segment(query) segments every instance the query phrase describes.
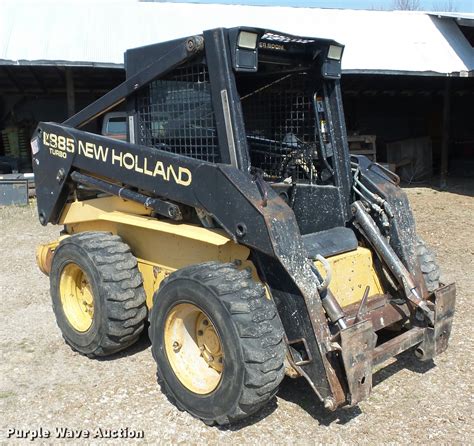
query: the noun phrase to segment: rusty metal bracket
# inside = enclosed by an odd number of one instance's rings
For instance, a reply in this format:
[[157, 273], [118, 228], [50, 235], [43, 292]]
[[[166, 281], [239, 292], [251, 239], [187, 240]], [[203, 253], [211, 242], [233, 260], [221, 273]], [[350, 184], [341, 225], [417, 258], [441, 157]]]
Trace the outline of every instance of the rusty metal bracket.
[[290, 348], [288, 350], [294, 365], [299, 366], [311, 363], [313, 359], [308, 346], [307, 342], [305, 338], [300, 338], [291, 341], [287, 340], [286, 342], [289, 348], [290, 347], [294, 345], [299, 344], [304, 348], [305, 354], [303, 355], [306, 359], [297, 358], [294, 351]]
[[372, 388], [372, 352], [376, 344], [377, 337], [373, 330], [372, 322], [366, 320], [355, 324], [350, 327], [345, 329], [340, 332], [343, 364], [345, 368], [348, 386], [347, 402], [352, 406], [369, 396]]
[[452, 326], [453, 318], [455, 307], [455, 301], [456, 291], [454, 283], [442, 287], [434, 291], [434, 327], [426, 327], [424, 338], [421, 344], [416, 348], [415, 353], [420, 360], [426, 361], [443, 352], [447, 349]]

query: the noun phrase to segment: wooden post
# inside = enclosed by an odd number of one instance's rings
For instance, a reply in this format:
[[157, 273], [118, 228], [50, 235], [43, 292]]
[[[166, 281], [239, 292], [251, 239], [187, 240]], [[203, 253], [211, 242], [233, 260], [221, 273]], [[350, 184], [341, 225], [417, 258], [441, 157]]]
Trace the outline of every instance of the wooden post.
[[72, 68], [67, 67], [65, 70], [66, 87], [67, 101], [67, 110], [68, 118], [75, 114], [75, 94], [73, 74]]
[[443, 103], [443, 111], [442, 134], [441, 157], [440, 184], [441, 188], [446, 189], [447, 181], [449, 154], [450, 130], [450, 119], [451, 97], [451, 78], [447, 76], [445, 83]]

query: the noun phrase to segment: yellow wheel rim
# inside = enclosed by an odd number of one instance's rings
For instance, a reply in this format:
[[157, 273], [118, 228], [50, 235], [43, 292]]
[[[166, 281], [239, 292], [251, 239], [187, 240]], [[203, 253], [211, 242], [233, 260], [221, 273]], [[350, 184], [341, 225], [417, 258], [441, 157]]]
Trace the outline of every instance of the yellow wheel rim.
[[179, 381], [188, 389], [197, 394], [208, 394], [214, 391], [220, 383], [224, 366], [224, 356], [220, 338], [210, 318], [198, 307], [189, 303], [182, 303], [172, 308], [166, 319], [164, 329], [164, 336], [165, 350], [172, 369]]
[[70, 263], [65, 266], [61, 273], [60, 280], [60, 297], [63, 310], [66, 317], [69, 322], [74, 329], [80, 332], [86, 332], [91, 326], [93, 321], [94, 311], [94, 300], [93, 295], [88, 277], [78, 265], [74, 263]]

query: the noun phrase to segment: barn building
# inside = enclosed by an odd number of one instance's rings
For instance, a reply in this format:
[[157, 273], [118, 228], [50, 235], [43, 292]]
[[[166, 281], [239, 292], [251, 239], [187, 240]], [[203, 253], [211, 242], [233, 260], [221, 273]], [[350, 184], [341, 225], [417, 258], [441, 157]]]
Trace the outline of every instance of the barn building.
[[131, 0], [123, 2], [90, 2], [5, 0], [0, 5], [0, 172], [31, 171], [29, 140], [37, 121], [62, 121], [124, 80], [123, 54], [126, 49], [195, 34], [214, 27], [255, 26], [302, 36], [328, 37], [344, 44], [342, 88], [351, 151], [366, 154], [396, 170], [406, 182], [419, 182], [438, 175], [444, 184], [448, 174], [474, 176], [474, 14], [463, 14], [322, 9], [308, 8], [138, 2]]

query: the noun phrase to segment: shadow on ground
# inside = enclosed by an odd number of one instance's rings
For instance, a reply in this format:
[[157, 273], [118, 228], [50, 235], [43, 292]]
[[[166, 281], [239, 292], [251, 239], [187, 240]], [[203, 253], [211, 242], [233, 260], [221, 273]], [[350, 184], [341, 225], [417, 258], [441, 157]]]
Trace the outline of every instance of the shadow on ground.
[[[278, 396], [301, 407], [321, 425], [328, 426], [333, 423], [344, 425], [362, 413], [358, 406], [352, 407], [341, 408], [333, 412], [327, 411], [304, 378], [293, 380], [286, 378], [281, 384]], [[375, 372], [373, 376], [373, 386], [376, 386], [402, 370], [407, 369], [416, 373], [423, 374], [435, 366], [432, 360], [425, 362], [419, 361], [414, 355], [413, 351], [406, 351], [398, 356], [394, 362]]]
[[[299, 406], [321, 425], [328, 426], [334, 423], [343, 425], [363, 414], [358, 406], [341, 408], [333, 412], [326, 410], [310, 386], [304, 378], [295, 379], [285, 378], [280, 386], [278, 397]], [[373, 386], [375, 387], [384, 381], [402, 370], [407, 369], [416, 373], [423, 374], [435, 366], [432, 360], [425, 362], [419, 361], [410, 349], [397, 356], [395, 361], [376, 371], [373, 375]], [[278, 408], [277, 399], [273, 399], [255, 414], [231, 425], [221, 426], [216, 426], [217, 429], [224, 431], [238, 431], [259, 422], [273, 413]], [[148, 349], [151, 345], [146, 328], [136, 343], [124, 351], [107, 357], [97, 359], [101, 361], [112, 361], [120, 358], [127, 357]]]
[[355, 406], [337, 410], [333, 412], [328, 411], [324, 406], [305, 379], [301, 378], [295, 380], [286, 378], [281, 385], [278, 396], [283, 399], [299, 406], [302, 408], [321, 425], [328, 426], [333, 423], [335, 423], [343, 425], [360, 415], [362, 413], [359, 407]]
[[266, 404], [263, 408], [256, 413], [244, 419], [230, 425], [218, 426], [214, 426], [218, 429], [222, 431], [228, 431], [232, 432], [234, 431], [238, 431], [244, 428], [255, 424], [264, 419], [274, 412], [278, 407], [276, 398], [273, 398], [270, 402]]
[[149, 328], [146, 326], [137, 342], [132, 345], [124, 350], [109, 356], [95, 358], [100, 361], [113, 361], [122, 358], [134, 355], [147, 349], [151, 346], [151, 343], [147, 333]]
[[435, 366], [433, 360], [421, 361], [416, 358], [412, 350], [408, 350], [397, 356], [395, 361], [376, 371], [373, 375], [373, 386], [376, 386], [397, 373], [404, 369], [406, 369], [419, 374], [425, 373]]
[[401, 186], [406, 189], [423, 187], [432, 189], [439, 192], [446, 192], [470, 197], [474, 197], [474, 178], [468, 177], [452, 177], [447, 179], [447, 185], [443, 188], [440, 187], [440, 181], [438, 177], [435, 177], [428, 182], [416, 183], [407, 184], [409, 183], [402, 183]]

